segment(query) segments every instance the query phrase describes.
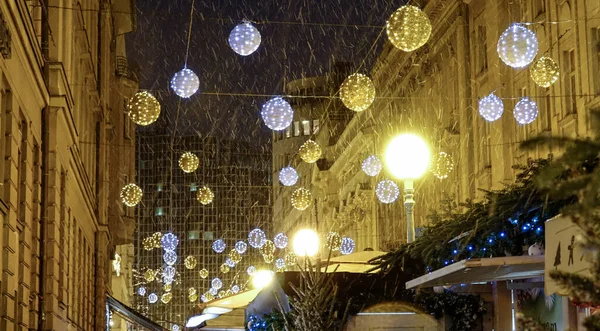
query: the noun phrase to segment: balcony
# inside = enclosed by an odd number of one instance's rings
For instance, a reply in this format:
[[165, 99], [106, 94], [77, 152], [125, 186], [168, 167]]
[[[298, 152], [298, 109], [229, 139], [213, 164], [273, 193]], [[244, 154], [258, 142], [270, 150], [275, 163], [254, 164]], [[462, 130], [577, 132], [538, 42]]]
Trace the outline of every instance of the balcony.
[[129, 61], [126, 57], [122, 56], [116, 56], [116, 76], [121, 78], [125, 78], [135, 82], [139, 82], [138, 77], [139, 70], [136, 70], [137, 66], [129, 63]]

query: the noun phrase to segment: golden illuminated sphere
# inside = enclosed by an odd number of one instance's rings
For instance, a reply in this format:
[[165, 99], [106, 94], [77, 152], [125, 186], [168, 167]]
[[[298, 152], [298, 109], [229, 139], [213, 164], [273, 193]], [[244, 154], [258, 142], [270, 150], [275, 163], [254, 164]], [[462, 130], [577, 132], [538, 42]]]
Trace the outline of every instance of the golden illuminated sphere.
[[546, 88], [550, 86], [557, 81], [559, 77], [560, 71], [558, 64], [551, 58], [546, 56], [542, 56], [542, 57], [535, 61], [532, 65], [530, 69], [530, 75], [533, 81], [538, 85]]
[[188, 296], [189, 301], [193, 303], [193, 302], [197, 301], [198, 297], [198, 295], [197, 294], [193, 294]]
[[197, 263], [197, 261], [195, 257], [190, 255], [191, 256], [187, 256], [184, 261], [184, 264], [187, 269], [193, 269], [196, 267]]
[[454, 162], [452, 156], [444, 152], [440, 152], [440, 153], [434, 156], [432, 162], [431, 167], [431, 171], [434, 175], [436, 177], [440, 179], [446, 179], [453, 170]]
[[261, 254], [265, 255], [268, 254], [273, 254], [275, 251], [275, 246], [272, 240], [266, 240], [263, 246], [261, 246], [259, 250]]
[[172, 286], [169, 282], [168, 284], [164, 284], [163, 289], [166, 292], [170, 292], [172, 290]]
[[159, 116], [161, 111], [161, 107], [159, 103], [156, 98], [146, 91], [140, 91], [135, 94], [130, 100], [127, 106], [129, 112], [129, 116], [131, 120], [135, 123], [139, 125], [145, 126], [153, 123], [157, 120]]
[[273, 262], [274, 258], [274, 255], [272, 254], [263, 254], [263, 258], [264, 262], [269, 264]]
[[220, 271], [223, 273], [228, 273], [230, 271], [230, 267], [226, 264], [222, 264], [220, 267]]
[[201, 204], [206, 205], [211, 204], [214, 198], [214, 194], [211, 189], [205, 186], [201, 187], [203, 188], [198, 189], [196, 196], [197, 199]]
[[133, 207], [137, 205], [142, 200], [143, 192], [141, 188], [135, 184], [132, 183], [125, 185], [122, 189], [120, 193], [120, 197], [122, 201], [126, 206]]
[[394, 46], [404, 51], [409, 52], [416, 50], [425, 44], [431, 35], [432, 27], [429, 19], [425, 13], [417, 7], [409, 5], [404, 5], [393, 13], [387, 23], [386, 29], [389, 40]]
[[188, 152], [184, 152], [180, 157], [178, 162], [180, 167], [185, 173], [189, 173], [193, 172], [198, 168], [199, 164], [199, 158], [194, 153]]
[[202, 279], [206, 279], [208, 277], [209, 273], [207, 269], [205, 268], [204, 268], [199, 271], [199, 274]]
[[163, 236], [164, 235], [160, 232], [155, 232], [152, 236], [152, 243], [155, 249], [156, 248], [161, 248], [161, 240]]
[[310, 163], [314, 163], [319, 160], [322, 154], [322, 150], [318, 143], [312, 140], [307, 140], [299, 149], [299, 154], [301, 158], [304, 162]]
[[297, 255], [293, 252], [288, 252], [286, 256], [285, 257], [285, 262], [286, 266], [292, 266], [296, 264], [297, 262]]
[[188, 288], [188, 296], [190, 296], [196, 294], [197, 294], [197, 289], [193, 287], [189, 287], [191, 288]]
[[230, 289], [229, 289], [225, 291], [225, 296], [229, 296], [233, 295], [233, 291]]
[[148, 238], [144, 238], [142, 242], [142, 245], [145, 250], [149, 251], [153, 249], [154, 249], [153, 238], [154, 237], [146, 237]]
[[163, 304], [167, 304], [171, 301], [172, 297], [172, 293], [170, 292], [166, 292], [168, 293], [164, 293], [161, 297], [161, 302], [165, 303]]
[[326, 246], [332, 250], [337, 252], [340, 248], [342, 244], [342, 237], [336, 232], [329, 232], [326, 238]]
[[217, 295], [219, 297], [217, 298], [222, 298], [226, 296], [226, 291], [224, 290], [220, 290]]
[[204, 294], [204, 298], [205, 297], [207, 301], [211, 301], [214, 300], [214, 296], [211, 292], [210, 294], [210, 291], [208, 291]]
[[149, 269], [144, 272], [144, 278], [147, 282], [151, 282], [155, 280], [155, 278], [156, 274], [154, 270], [150, 269]]
[[229, 255], [228, 255], [231, 261], [237, 264], [238, 263], [242, 260], [242, 257], [237, 250], [233, 249], [229, 252]]
[[312, 201], [312, 195], [310, 191], [304, 188], [298, 188], [292, 193], [291, 198], [291, 203], [293, 207], [297, 209], [302, 211], [309, 207]]
[[369, 108], [373, 102], [375, 97], [375, 86], [369, 77], [359, 73], [355, 73], [345, 79], [340, 88], [340, 98], [346, 107], [354, 111], [359, 112], [363, 111]]

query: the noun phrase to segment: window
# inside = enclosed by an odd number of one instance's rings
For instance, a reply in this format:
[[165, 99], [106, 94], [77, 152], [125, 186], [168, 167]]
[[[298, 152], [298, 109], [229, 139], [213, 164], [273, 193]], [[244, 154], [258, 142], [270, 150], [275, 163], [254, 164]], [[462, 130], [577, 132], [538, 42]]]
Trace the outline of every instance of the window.
[[155, 216], [164, 216], [165, 214], [164, 208], [162, 207], [156, 207], [155, 210]]
[[198, 240], [200, 237], [200, 231], [196, 230], [192, 230], [194, 231], [188, 231], [188, 240]]
[[319, 124], [319, 120], [313, 120], [313, 133], [316, 134], [318, 133], [320, 127]]
[[476, 46], [475, 44], [476, 50], [476, 59], [475, 57], [476, 64], [477, 74], [481, 73], [487, 70], [488, 66], [487, 53], [487, 41], [486, 26], [478, 26], [476, 31], [477, 41]]
[[196, 183], [190, 183], [190, 191], [193, 192], [197, 191], [198, 188]]
[[563, 51], [563, 65], [565, 76], [564, 74], [563, 80], [565, 100], [565, 111], [563, 115], [567, 115], [576, 112], [576, 75], [575, 50]]
[[310, 121], [306, 120], [304, 120], [303, 122], [302, 120], [303, 132], [303, 133], [305, 136], [310, 135]]
[[294, 122], [294, 136], [296, 137], [300, 135], [300, 123], [298, 122]]
[[214, 235], [213, 232], [209, 231], [205, 231], [207, 232], [204, 232], [204, 240], [212, 240], [214, 239]]
[[285, 137], [288, 138], [292, 137], [291, 136], [291, 126], [288, 126], [286, 129], [285, 133]]
[[163, 183], [158, 183], [157, 182], [156, 187], [157, 192], [162, 192], [164, 188], [164, 187]]

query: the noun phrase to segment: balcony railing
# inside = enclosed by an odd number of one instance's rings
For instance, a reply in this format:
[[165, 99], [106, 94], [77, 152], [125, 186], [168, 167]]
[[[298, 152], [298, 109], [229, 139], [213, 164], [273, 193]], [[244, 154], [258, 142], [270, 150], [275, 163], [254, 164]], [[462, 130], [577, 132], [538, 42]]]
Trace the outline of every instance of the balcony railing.
[[138, 82], [138, 71], [133, 69], [136, 67], [132, 65], [131, 66], [127, 58], [123, 56], [117, 56], [116, 59], [116, 73], [117, 77], [127, 78], [128, 79], [133, 81]]

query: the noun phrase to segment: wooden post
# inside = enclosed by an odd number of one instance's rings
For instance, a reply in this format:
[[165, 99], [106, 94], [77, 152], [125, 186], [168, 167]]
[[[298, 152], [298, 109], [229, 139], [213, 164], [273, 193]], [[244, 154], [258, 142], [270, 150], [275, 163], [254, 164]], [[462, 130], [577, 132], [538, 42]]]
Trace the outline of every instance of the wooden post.
[[494, 282], [492, 286], [493, 297], [494, 301], [494, 330], [512, 330], [512, 303], [511, 292], [508, 288], [506, 280], [499, 282]]

